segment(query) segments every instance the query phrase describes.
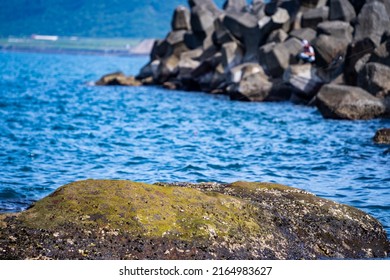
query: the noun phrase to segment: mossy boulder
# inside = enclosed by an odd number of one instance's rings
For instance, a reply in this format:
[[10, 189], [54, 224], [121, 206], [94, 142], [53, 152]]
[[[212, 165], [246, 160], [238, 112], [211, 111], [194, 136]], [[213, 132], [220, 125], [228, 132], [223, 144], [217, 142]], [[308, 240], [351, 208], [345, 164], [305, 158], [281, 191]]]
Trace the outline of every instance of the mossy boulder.
[[65, 185], [47, 197], [37, 202], [27, 210], [21, 213], [0, 215], [0, 259], [144, 259], [308, 259], [331, 258], [367, 258], [386, 257], [390, 249], [385, 231], [378, 221], [360, 210], [317, 197], [305, 191], [276, 184], [239, 182], [228, 184], [205, 183], [201, 184], [157, 184], [153, 185], [128, 181], [102, 180], [86, 180]]

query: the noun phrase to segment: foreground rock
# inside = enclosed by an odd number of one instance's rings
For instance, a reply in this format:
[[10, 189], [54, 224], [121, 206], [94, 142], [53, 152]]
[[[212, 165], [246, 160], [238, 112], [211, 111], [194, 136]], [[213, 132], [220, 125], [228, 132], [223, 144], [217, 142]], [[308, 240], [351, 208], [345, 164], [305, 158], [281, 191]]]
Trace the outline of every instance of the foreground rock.
[[390, 128], [385, 128], [378, 130], [375, 135], [373, 139], [375, 143], [380, 144], [390, 144]]
[[70, 184], [62, 187], [49, 196], [39, 201], [26, 211], [16, 214], [0, 215], [0, 259], [206, 259], [308, 259], [331, 258], [385, 258], [390, 250], [385, 231], [377, 220], [357, 209], [317, 197], [304, 191], [276, 184], [239, 182], [227, 185], [213, 183], [168, 185], [152, 185], [127, 181], [95, 180], [88, 180]]

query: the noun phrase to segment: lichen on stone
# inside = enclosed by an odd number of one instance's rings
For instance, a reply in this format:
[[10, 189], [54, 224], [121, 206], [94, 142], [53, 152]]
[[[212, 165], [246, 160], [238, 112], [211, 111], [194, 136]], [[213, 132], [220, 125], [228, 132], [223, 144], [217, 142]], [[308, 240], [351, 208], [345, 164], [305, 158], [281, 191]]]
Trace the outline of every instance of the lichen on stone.
[[229, 184], [205, 183], [196, 184], [186, 183], [166, 184], [168, 183], [148, 184], [117, 180], [85, 180], [63, 186], [50, 195], [38, 201], [27, 210], [17, 214], [0, 215], [0, 249], [0, 259], [38, 258], [69, 259], [307, 259], [330, 258], [362, 258], [385, 257], [390, 250], [386, 234], [379, 222], [360, 210], [318, 197], [305, 191], [277, 184], [240, 182]]

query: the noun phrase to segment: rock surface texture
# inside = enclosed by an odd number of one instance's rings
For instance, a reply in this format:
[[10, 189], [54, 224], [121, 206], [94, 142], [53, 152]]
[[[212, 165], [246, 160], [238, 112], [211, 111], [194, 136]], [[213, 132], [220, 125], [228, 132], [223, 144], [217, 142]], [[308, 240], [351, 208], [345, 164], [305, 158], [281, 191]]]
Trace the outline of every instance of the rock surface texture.
[[342, 119], [348, 119], [352, 120], [359, 119], [370, 119], [384, 114], [386, 109], [385, 106], [381, 100], [371, 95], [367, 92], [360, 88], [342, 85], [330, 84], [322, 87], [316, 98], [317, 106], [320, 111], [325, 118]]
[[37, 202], [27, 210], [21, 213], [0, 215], [0, 259], [282, 259], [379, 258], [386, 257], [390, 250], [389, 243], [385, 231], [377, 220], [363, 212], [354, 208], [327, 200], [301, 190], [276, 184], [239, 182], [228, 184], [207, 183], [195, 184], [185, 183], [177, 184], [147, 184], [128, 181], [98, 180], [86, 180], [65, 185], [47, 197]]
[[390, 128], [385, 128], [378, 130], [375, 134], [375, 135], [373, 139], [375, 143], [380, 144], [390, 144]]
[[[307, 104], [315, 97], [324, 84], [336, 84], [363, 88], [372, 95], [384, 100], [389, 93], [390, 41], [390, 3], [382, 0], [343, 0], [299, 1], [293, 0], [275, 1], [265, 4], [261, 1], [227, 0], [221, 11], [211, 0], [203, 1], [190, 1], [188, 7], [180, 6], [174, 11], [172, 22], [172, 30], [165, 39], [157, 41], [150, 56], [150, 62], [143, 67], [136, 79], [146, 85], [161, 85], [173, 89], [202, 91], [229, 95], [231, 99], [246, 101], [271, 101], [284, 100], [286, 96], [299, 96], [300, 101]], [[262, 75], [242, 75], [242, 81], [232, 80], [230, 75], [233, 67], [243, 68], [246, 63], [257, 64], [262, 68]], [[316, 59], [309, 67], [295, 67], [305, 63], [297, 58], [303, 50], [302, 40], [308, 40], [314, 48]], [[389, 117], [390, 102], [382, 101], [387, 107], [386, 114], [379, 115], [375, 113], [362, 115], [363, 118], [372, 117]], [[298, 94], [284, 94], [289, 87]], [[267, 96], [283, 96], [283, 98], [271, 98]], [[352, 102], [361, 103], [357, 97]], [[356, 113], [356, 119], [362, 114]], [[292, 97], [292, 101], [299, 100]]]
[[123, 73], [121, 72], [115, 72], [103, 76], [94, 84], [101, 86], [105, 85], [114, 86], [138, 86], [142, 85], [142, 83], [131, 76], [127, 76]]

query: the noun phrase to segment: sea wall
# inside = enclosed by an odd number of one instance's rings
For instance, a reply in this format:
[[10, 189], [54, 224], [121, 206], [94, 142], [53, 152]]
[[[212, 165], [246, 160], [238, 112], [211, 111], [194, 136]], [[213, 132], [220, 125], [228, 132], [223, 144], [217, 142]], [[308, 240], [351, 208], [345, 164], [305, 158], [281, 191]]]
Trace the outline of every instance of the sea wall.
[[29, 209], [21, 213], [0, 215], [0, 259], [341, 259], [382, 258], [387, 257], [390, 251], [390, 245], [383, 227], [376, 219], [357, 209], [318, 197], [305, 191], [277, 184], [240, 182], [229, 184], [206, 183], [198, 184], [183, 183], [179, 184], [150, 184], [110, 180], [87, 180], [69, 184], [59, 188], [55, 192], [32, 205]]
[[[128, 82], [117, 82], [113, 76], [108, 84], [137, 85], [161, 85], [169, 89], [196, 90], [217, 94], [228, 94], [232, 100], [251, 101], [281, 101], [288, 100], [317, 106], [324, 117], [340, 119], [367, 119], [379, 117], [388, 117], [390, 113], [390, 30], [390, 1], [377, 0], [361, 1], [329, 0], [273, 1], [267, 4], [260, 0], [254, 0], [248, 3], [244, 0], [227, 0], [222, 10], [216, 7], [212, 0], [189, 0], [189, 9], [181, 5], [173, 12], [172, 29], [163, 40], [157, 40], [150, 55], [150, 61], [141, 70], [136, 79], [136, 83]], [[308, 40], [315, 50], [316, 60], [312, 63], [304, 63], [297, 57], [302, 50], [302, 40]]]

